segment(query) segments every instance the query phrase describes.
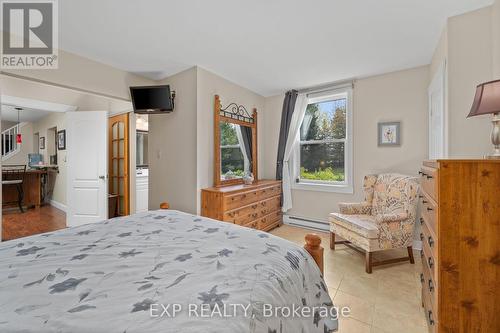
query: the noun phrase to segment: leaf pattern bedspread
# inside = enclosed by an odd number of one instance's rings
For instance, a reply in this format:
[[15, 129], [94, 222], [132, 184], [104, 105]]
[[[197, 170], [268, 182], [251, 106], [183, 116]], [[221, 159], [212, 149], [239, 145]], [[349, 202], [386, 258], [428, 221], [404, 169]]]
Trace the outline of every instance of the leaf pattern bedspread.
[[[261, 333], [332, 332], [337, 330], [337, 321], [331, 314], [324, 316], [315, 311], [309, 316], [293, 316], [283, 312], [271, 316], [263, 310], [265, 303], [273, 309], [280, 306], [333, 307], [332, 302], [318, 268], [307, 252], [293, 243], [267, 233], [172, 210], [162, 210], [149, 212], [0, 243], [0, 332], [141, 332], [256, 332]], [[188, 312], [189, 307], [209, 310], [229, 308], [226, 313], [216, 312], [213, 317], [202, 316], [202, 311]], [[179, 311], [173, 317], [172, 312], [175, 303]], [[234, 311], [238, 304], [248, 307], [245, 313], [242, 307]]]

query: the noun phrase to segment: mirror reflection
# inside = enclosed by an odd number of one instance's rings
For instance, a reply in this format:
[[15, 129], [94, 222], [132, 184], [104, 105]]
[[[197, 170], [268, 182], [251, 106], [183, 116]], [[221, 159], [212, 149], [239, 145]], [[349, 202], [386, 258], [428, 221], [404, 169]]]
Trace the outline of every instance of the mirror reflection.
[[251, 172], [252, 148], [252, 131], [251, 127], [248, 127], [226, 122], [220, 122], [220, 138], [221, 168], [221, 180], [241, 179], [247, 173]]

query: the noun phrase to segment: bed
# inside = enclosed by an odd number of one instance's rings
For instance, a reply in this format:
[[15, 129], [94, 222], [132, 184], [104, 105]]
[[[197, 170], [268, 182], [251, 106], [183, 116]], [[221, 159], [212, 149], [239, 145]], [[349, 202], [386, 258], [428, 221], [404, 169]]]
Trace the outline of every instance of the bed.
[[0, 243], [0, 332], [199, 332], [263, 332], [267, 333], [320, 332], [337, 332], [336, 313], [319, 269], [308, 252], [293, 243], [267, 233], [172, 210], [158, 210]]

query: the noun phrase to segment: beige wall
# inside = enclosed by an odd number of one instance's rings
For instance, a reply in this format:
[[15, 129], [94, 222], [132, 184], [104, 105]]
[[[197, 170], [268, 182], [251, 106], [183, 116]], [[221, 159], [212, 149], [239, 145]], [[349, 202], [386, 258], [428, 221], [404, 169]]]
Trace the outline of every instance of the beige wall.
[[493, 46], [493, 75], [494, 79], [500, 79], [500, 0], [496, 0], [492, 8], [492, 39], [493, 43], [492, 48]]
[[492, 150], [490, 139], [491, 125], [490, 117], [486, 116], [475, 117], [467, 119], [474, 96], [476, 86], [481, 83], [492, 79], [493, 67], [492, 56], [493, 52], [492, 43], [492, 7], [485, 8], [461, 15], [453, 17], [448, 20], [448, 92], [449, 138], [449, 153], [451, 158], [479, 158]]
[[[56, 126], [58, 131], [66, 129], [66, 117], [65, 113], [58, 113], [54, 112], [41, 119], [37, 122], [33, 124], [32, 133], [39, 133], [39, 137], [46, 137], [45, 148], [39, 152], [45, 157], [43, 157], [45, 164], [50, 162], [48, 150], [48, 130]], [[66, 150], [57, 150], [58, 168], [58, 172], [55, 176], [51, 200], [63, 205], [66, 205], [66, 180], [67, 176], [66, 163]]]
[[[412, 175], [416, 175], [422, 161], [427, 156], [427, 88], [429, 72], [429, 66], [416, 68], [363, 79], [356, 81], [354, 90], [353, 113], [353, 154], [354, 194], [344, 194], [299, 190], [292, 190], [293, 207], [288, 214], [319, 220], [326, 220], [329, 213], [338, 210], [338, 202], [360, 201], [363, 197], [361, 189], [363, 176], [371, 173], [396, 172]], [[265, 103], [264, 130], [264, 139], [265, 143], [264, 152], [265, 160], [264, 175], [269, 178], [274, 178], [281, 112], [283, 96], [267, 97]], [[401, 147], [389, 147], [381, 148], [377, 146], [377, 123], [382, 121], [401, 121], [402, 143]]]
[[448, 31], [446, 25], [442, 33], [435, 50], [431, 61], [429, 73], [430, 74], [430, 78], [429, 82], [431, 82], [434, 77], [442, 64], [447, 61], [448, 55]]
[[[22, 123], [20, 128], [20, 132], [22, 136], [22, 143], [20, 147], [20, 151], [16, 154], [2, 162], [4, 165], [27, 164], [28, 162], [28, 154], [33, 152], [34, 143], [33, 140], [33, 123]], [[4, 125], [4, 122], [2, 120], [2, 128]], [[16, 124], [14, 122], [12, 126]], [[6, 123], [10, 122], [5, 122]]]
[[112, 96], [129, 100], [130, 98], [128, 87], [132, 85], [149, 85], [155, 82], [153, 81], [115, 68], [65, 51], [59, 50], [59, 69], [39, 70], [2, 70], [5, 72], [27, 77], [69, 87]]
[[[213, 120], [214, 94], [220, 95], [223, 103], [235, 102], [243, 105], [249, 110], [255, 107], [262, 113], [264, 106], [264, 101], [263, 97], [206, 70], [199, 67], [195, 67], [166, 79], [163, 83], [170, 84], [172, 90], [176, 90], [175, 110], [171, 114], [149, 116], [149, 176], [150, 192], [149, 203], [150, 209], [156, 209], [161, 201], [168, 201], [172, 208], [194, 213], [200, 213], [200, 192], [202, 188], [213, 186]], [[258, 139], [261, 146], [264, 134], [260, 133]], [[258, 166], [263, 167], [264, 161], [260, 158]], [[262, 127], [262, 117], [258, 123]], [[161, 158], [157, 157], [160, 151]], [[259, 155], [263, 154], [262, 148]]]
[[[265, 98], [249, 90], [231, 82], [202, 68], [197, 67], [197, 153], [198, 203], [197, 208], [200, 213], [200, 203], [201, 189], [208, 187], [213, 186], [214, 160], [214, 126], [213, 122], [214, 112], [214, 95], [219, 95], [223, 106], [233, 102], [242, 105], [250, 112], [256, 107], [258, 114], [258, 130], [263, 126], [262, 115], [263, 117]], [[263, 138], [262, 131], [258, 131], [258, 157], [262, 156], [264, 143]], [[264, 162], [261, 157], [258, 161], [259, 170], [263, 168]]]
[[176, 91], [175, 109], [171, 114], [155, 115], [149, 116], [149, 145], [148, 149], [149, 159], [149, 209], [158, 209], [161, 201], [168, 201], [173, 209], [181, 210], [187, 212], [196, 213], [197, 209], [197, 135], [196, 131], [197, 123], [196, 68], [194, 67], [166, 79], [163, 83], [170, 85], [172, 90]]

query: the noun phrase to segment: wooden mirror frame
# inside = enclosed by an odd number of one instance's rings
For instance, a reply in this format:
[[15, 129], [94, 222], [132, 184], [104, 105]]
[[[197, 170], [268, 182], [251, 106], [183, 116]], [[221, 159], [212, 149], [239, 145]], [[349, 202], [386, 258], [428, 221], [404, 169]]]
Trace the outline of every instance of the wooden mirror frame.
[[[257, 139], [257, 109], [253, 107], [251, 117], [236, 113], [241, 110], [247, 111], [244, 107], [235, 103], [231, 103], [224, 109], [222, 108], [219, 95], [215, 95], [214, 108], [214, 186], [219, 187], [244, 183], [242, 178], [226, 180], [221, 180], [221, 161], [220, 138], [221, 135], [219, 123], [224, 122], [231, 123], [242, 126], [251, 127], [252, 131], [252, 173], [254, 177], [254, 183], [258, 178]], [[252, 122], [244, 121], [247, 120], [253, 120]], [[225, 111], [231, 108], [231, 111]]]

